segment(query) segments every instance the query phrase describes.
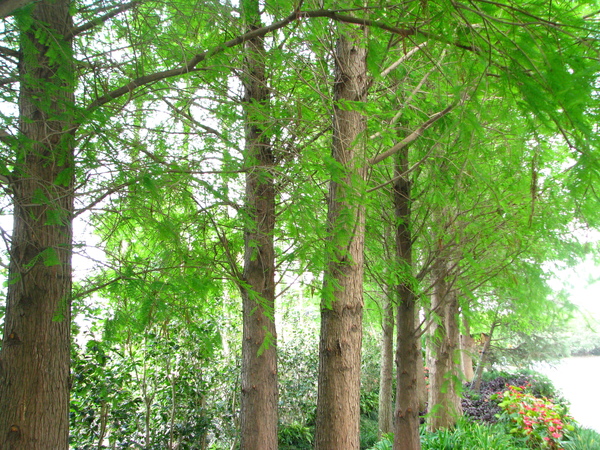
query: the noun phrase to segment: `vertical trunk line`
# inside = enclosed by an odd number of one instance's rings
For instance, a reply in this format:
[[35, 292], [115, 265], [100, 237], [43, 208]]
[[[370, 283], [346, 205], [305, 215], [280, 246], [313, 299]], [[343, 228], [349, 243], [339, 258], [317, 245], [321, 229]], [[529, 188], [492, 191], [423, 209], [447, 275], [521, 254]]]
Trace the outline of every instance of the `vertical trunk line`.
[[[248, 169], [246, 180], [246, 222], [244, 236], [245, 245], [242, 295], [243, 309], [242, 375], [241, 384], [241, 432], [240, 449], [245, 450], [277, 450], [278, 394], [277, 377], [275, 313], [275, 258], [273, 238], [275, 215], [274, 156], [265, 119], [269, 101], [265, 62], [265, 51], [263, 38], [259, 37], [247, 41], [245, 45], [244, 101], [245, 121], [245, 164]], [[242, 2], [244, 18], [248, 31], [259, 28], [261, 24], [258, 0]]]
[[379, 438], [393, 431], [393, 403], [392, 399], [393, 377], [393, 366], [394, 360], [393, 349], [394, 327], [394, 313], [393, 290], [392, 286], [386, 284], [383, 299], [384, 305], [383, 309], [382, 328], [380, 377], [378, 427], [378, 434]]
[[403, 278], [396, 288], [398, 293], [397, 322], [398, 320], [396, 361], [397, 367], [397, 388], [396, 401], [394, 449], [411, 450], [421, 450], [419, 430], [419, 400], [418, 365], [420, 361], [417, 329], [416, 300], [413, 289], [412, 235], [410, 226], [411, 214], [411, 183], [407, 176], [399, 176], [408, 171], [409, 161], [409, 147], [405, 147], [396, 157], [395, 174], [396, 181], [393, 187], [393, 199], [395, 208], [396, 228], [396, 255], [399, 266], [403, 268]]
[[440, 256], [435, 266], [433, 273], [435, 280], [434, 294], [432, 298], [432, 310], [440, 319], [434, 322], [431, 341], [434, 363], [430, 373], [430, 391], [429, 402], [428, 431], [434, 431], [443, 428], [451, 428], [462, 414], [462, 410], [459, 393], [460, 385], [460, 354], [458, 321], [459, 307], [457, 292], [448, 286], [447, 280], [449, 263], [446, 257]]
[[319, 353], [319, 373], [315, 444], [316, 450], [359, 450], [359, 438], [360, 408], [360, 375], [362, 332], [363, 292], [364, 208], [361, 200], [364, 181], [364, 148], [361, 139], [366, 129], [366, 119], [360, 112], [347, 107], [347, 102], [364, 102], [366, 98], [367, 82], [366, 73], [366, 52], [359, 33], [348, 30], [338, 39], [335, 60], [333, 135], [332, 157], [339, 163], [341, 174], [332, 174], [329, 188], [328, 221], [329, 238], [326, 244], [326, 262], [321, 303], [321, 327]]
[[69, 387], [72, 264], [72, 231], [74, 188], [74, 142], [73, 135], [74, 93], [74, 72], [71, 40], [66, 38], [72, 30], [69, 0], [56, 0], [52, 2], [39, 2], [32, 6], [30, 23], [21, 25], [21, 45], [19, 111], [19, 140], [15, 148], [16, 162], [11, 181], [14, 203], [14, 222], [11, 246], [3, 346], [0, 355], [0, 448], [7, 450], [33, 449], [66, 450], [68, 446], [69, 420]]

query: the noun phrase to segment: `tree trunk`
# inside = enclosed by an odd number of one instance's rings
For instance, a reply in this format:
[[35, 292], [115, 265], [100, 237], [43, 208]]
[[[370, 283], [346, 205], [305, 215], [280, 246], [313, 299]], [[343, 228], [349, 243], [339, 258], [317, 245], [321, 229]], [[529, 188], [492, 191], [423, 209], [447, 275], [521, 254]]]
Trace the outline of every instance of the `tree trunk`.
[[472, 384], [474, 392], [479, 392], [481, 386], [483, 371], [487, 363], [488, 356], [492, 338], [495, 328], [499, 324], [495, 318], [491, 326], [489, 333], [485, 338], [483, 347], [480, 356], [476, 371]]
[[[273, 234], [275, 219], [275, 191], [272, 168], [274, 164], [273, 152], [265, 125], [264, 115], [268, 106], [269, 97], [265, 71], [265, 51], [262, 37], [246, 41], [245, 70], [244, 76], [246, 129], [245, 164], [249, 169], [246, 178], [246, 205], [247, 221], [244, 234], [245, 248], [242, 295], [243, 307], [243, 323], [241, 409], [241, 450], [273, 450], [277, 448], [277, 413], [278, 399], [276, 345], [276, 332], [274, 319], [275, 295], [275, 270]], [[260, 16], [258, 0], [243, 2], [243, 11], [248, 31], [260, 27]]]
[[378, 433], [380, 439], [383, 434], [391, 433], [393, 430], [393, 407], [392, 395], [393, 379], [393, 369], [394, 357], [393, 352], [394, 322], [393, 303], [390, 290], [386, 285], [386, 291], [383, 299], [384, 305], [382, 323], [381, 356], [378, 419], [379, 430]]
[[432, 352], [435, 362], [430, 369], [430, 377], [428, 429], [433, 431], [454, 426], [458, 418], [462, 413], [459, 391], [461, 383], [459, 371], [459, 332], [458, 323], [459, 307], [456, 291], [449, 290], [445, 278], [447, 274], [444, 265], [443, 257], [433, 275], [436, 277], [435, 292], [432, 298], [432, 310], [439, 316], [439, 320], [435, 321], [432, 332]]
[[473, 356], [475, 345], [470, 333], [470, 324], [467, 318], [464, 314], [462, 316], [465, 333], [460, 335], [461, 353], [461, 363], [462, 371], [465, 381], [470, 383], [474, 379]]
[[418, 367], [420, 361], [416, 314], [416, 300], [413, 290], [414, 279], [412, 272], [412, 239], [410, 226], [411, 206], [411, 184], [407, 176], [398, 176], [408, 170], [408, 146], [398, 155], [395, 171], [396, 182], [394, 183], [393, 196], [397, 226], [396, 231], [396, 248], [398, 263], [403, 269], [403, 280], [397, 285], [398, 297], [398, 308], [397, 351], [396, 355], [397, 371], [397, 388], [396, 401], [394, 450], [421, 450], [419, 431]]
[[[428, 390], [423, 353], [423, 349], [421, 337], [416, 338], [417, 352], [417, 383], [419, 412], [426, 412], [428, 397]], [[420, 323], [419, 311], [416, 307], [415, 314], [416, 325]], [[420, 328], [416, 330], [419, 335], [423, 334]]]
[[74, 73], [71, 41], [65, 39], [72, 27], [68, 0], [36, 2], [31, 11], [31, 22], [21, 24], [21, 47], [19, 112], [20, 116], [15, 168], [9, 181], [14, 203], [14, 225], [11, 246], [3, 346], [0, 355], [0, 446], [3, 450], [32, 449], [68, 449], [69, 375], [70, 351], [70, 300], [72, 281], [73, 162], [74, 146], [72, 123], [74, 108]]
[[341, 174], [332, 174], [329, 192], [328, 217], [329, 237], [326, 246], [326, 264], [321, 305], [321, 323], [318, 394], [315, 439], [315, 449], [320, 450], [359, 449], [360, 396], [360, 381], [363, 299], [364, 208], [361, 201], [364, 176], [364, 147], [360, 140], [366, 129], [366, 120], [362, 114], [347, 107], [344, 102], [364, 102], [366, 98], [367, 82], [366, 73], [366, 50], [358, 35], [350, 35], [342, 35], [338, 40], [335, 60], [333, 158], [338, 162]]

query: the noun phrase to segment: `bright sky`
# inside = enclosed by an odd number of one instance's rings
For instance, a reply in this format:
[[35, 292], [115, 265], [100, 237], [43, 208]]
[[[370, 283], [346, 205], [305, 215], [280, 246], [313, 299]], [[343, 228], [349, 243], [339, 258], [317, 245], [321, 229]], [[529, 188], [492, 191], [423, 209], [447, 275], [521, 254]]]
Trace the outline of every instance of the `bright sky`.
[[588, 312], [594, 316], [600, 322], [600, 267], [596, 266], [591, 260], [587, 260], [573, 268], [566, 269], [557, 274], [557, 281], [550, 283], [553, 288], [558, 289], [563, 287], [570, 293], [570, 301], [580, 307], [583, 311]]

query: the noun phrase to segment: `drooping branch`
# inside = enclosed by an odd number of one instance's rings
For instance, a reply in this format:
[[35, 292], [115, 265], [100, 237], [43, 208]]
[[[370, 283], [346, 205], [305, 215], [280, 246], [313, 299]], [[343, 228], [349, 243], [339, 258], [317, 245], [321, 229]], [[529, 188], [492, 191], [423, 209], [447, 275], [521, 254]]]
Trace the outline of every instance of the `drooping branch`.
[[382, 161], [396, 153], [417, 139], [426, 130], [437, 121], [453, 110], [459, 103], [459, 101], [455, 101], [440, 112], [434, 114], [418, 128], [405, 138], [386, 151], [368, 160], [369, 165], [374, 165]]
[[197, 66], [202, 62], [226, 50], [240, 45], [249, 40], [266, 35], [284, 27], [295, 21], [310, 18], [328, 18], [337, 21], [367, 26], [374, 26], [405, 37], [420, 33], [426, 36], [430, 37], [427, 33], [423, 33], [415, 28], [408, 28], [404, 29], [390, 26], [386, 24], [341, 14], [335, 11], [327, 10], [316, 10], [314, 11], [295, 11], [283, 19], [270, 25], [258, 28], [238, 36], [211, 49], [197, 54], [180, 67], [142, 76], [134, 79], [128, 83], [99, 97], [88, 106], [87, 110], [91, 111], [113, 100], [130, 93], [140, 87], [170, 78], [184, 75], [197, 70]]
[[121, 13], [126, 11], [132, 8], [141, 3], [141, 0], [137, 0], [124, 4], [101, 16], [94, 19], [84, 24], [74, 28], [70, 34], [67, 38], [71, 38], [104, 23], [105, 22]]

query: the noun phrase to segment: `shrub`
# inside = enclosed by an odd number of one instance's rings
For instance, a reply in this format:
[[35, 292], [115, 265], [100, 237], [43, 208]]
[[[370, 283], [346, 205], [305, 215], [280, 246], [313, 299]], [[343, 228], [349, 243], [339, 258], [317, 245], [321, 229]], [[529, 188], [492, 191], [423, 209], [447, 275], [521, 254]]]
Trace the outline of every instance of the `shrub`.
[[[525, 450], [525, 448], [504, 432], [503, 426], [497, 425], [492, 425], [473, 423], [464, 418], [459, 420], [456, 426], [452, 429], [445, 429], [437, 431], [433, 433], [422, 433], [421, 438], [422, 450], [441, 450], [464, 449]], [[393, 446], [393, 434], [387, 434], [380, 441], [373, 446], [370, 450], [392, 450]]]
[[313, 434], [312, 429], [304, 425], [296, 423], [291, 423], [293, 424], [280, 425], [278, 433], [279, 448], [283, 450], [289, 449], [300, 450], [312, 448]]
[[360, 423], [360, 448], [365, 449], [369, 448], [375, 444], [378, 440], [378, 436], [379, 426], [377, 419], [365, 416], [361, 416]]
[[563, 405], [555, 404], [546, 398], [537, 398], [532, 394], [524, 391], [530, 386], [517, 387], [510, 385], [507, 390], [492, 397], [499, 400], [499, 406], [503, 411], [500, 415], [500, 419], [505, 423], [510, 425], [510, 433], [520, 438], [529, 445], [536, 448], [549, 449], [560, 449], [566, 433], [574, 428], [572, 424], [573, 420], [566, 414], [566, 409]]

